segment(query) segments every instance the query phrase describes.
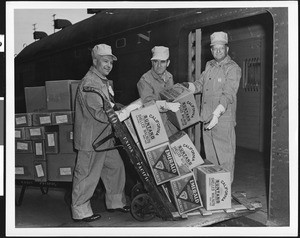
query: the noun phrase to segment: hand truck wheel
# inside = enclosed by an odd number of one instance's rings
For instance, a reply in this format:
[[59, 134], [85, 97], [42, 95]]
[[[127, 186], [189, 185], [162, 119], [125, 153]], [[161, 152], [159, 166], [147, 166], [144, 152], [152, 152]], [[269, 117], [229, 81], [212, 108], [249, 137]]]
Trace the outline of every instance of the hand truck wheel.
[[147, 194], [143, 193], [145, 194], [140, 194], [138, 195], [132, 200], [131, 205], [131, 213], [134, 218], [139, 221], [149, 221], [155, 217], [156, 215], [156, 210], [153, 202], [151, 197]]
[[141, 194], [146, 193], [146, 191], [143, 186], [139, 181], [137, 184], [135, 184], [131, 190], [131, 200], [133, 200], [137, 195]]

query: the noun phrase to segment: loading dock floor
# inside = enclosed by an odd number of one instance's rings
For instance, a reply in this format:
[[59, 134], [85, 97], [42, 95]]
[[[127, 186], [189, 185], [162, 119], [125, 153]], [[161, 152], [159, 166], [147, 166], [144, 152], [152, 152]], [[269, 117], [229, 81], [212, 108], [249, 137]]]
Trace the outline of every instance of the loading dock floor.
[[[199, 222], [197, 222], [197, 216], [191, 216], [187, 219], [176, 221], [163, 221], [159, 217], [147, 222], [141, 222], [137, 221], [129, 214], [125, 214], [117, 212], [113, 213], [109, 213], [105, 211], [103, 196], [93, 198], [92, 203], [94, 212], [101, 212], [102, 218], [92, 223], [74, 222], [71, 217], [70, 209], [64, 200], [65, 190], [58, 188], [49, 188], [48, 194], [42, 194], [40, 188], [36, 187], [27, 187], [21, 206], [16, 206], [15, 219], [15, 228], [65, 227], [154, 227], [191, 227], [199, 226]], [[271, 226], [277, 224], [268, 224], [267, 217], [267, 203], [269, 167], [264, 154], [252, 150], [241, 148], [237, 148], [235, 176], [235, 179], [232, 185], [232, 191], [241, 191], [245, 192], [248, 200], [252, 202], [258, 201], [262, 204], [262, 208], [258, 211], [249, 215], [245, 218], [238, 220], [234, 223], [230, 222], [225, 223], [215, 224], [213, 226], [245, 226]], [[21, 186], [16, 186], [16, 201], [21, 193]]]

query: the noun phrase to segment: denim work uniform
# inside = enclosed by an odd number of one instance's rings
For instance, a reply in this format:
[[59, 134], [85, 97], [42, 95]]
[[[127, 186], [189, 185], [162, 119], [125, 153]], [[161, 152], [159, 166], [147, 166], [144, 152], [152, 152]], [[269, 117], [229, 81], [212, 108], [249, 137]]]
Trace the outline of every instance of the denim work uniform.
[[210, 130], [203, 130], [204, 149], [205, 149], [206, 158], [215, 164], [222, 165], [231, 172], [231, 181], [233, 181], [234, 173], [234, 165], [236, 142], [235, 130], [234, 128], [236, 124], [236, 110], [237, 100], [236, 96], [239, 86], [241, 75], [241, 69], [228, 55], [226, 58], [218, 63], [215, 59], [207, 62], [205, 70], [194, 83], [196, 89], [195, 93], [202, 92], [202, 98], [200, 114], [200, 119], [204, 124], [203, 129], [204, 129], [216, 107], [220, 104], [225, 108], [225, 112], [220, 116], [217, 125]]
[[[166, 70], [162, 77], [155, 73], [153, 69], [151, 69], [144, 74], [138, 82], [137, 85], [139, 95], [143, 103], [146, 103], [152, 101], [162, 100], [159, 93], [165, 89], [174, 85], [173, 78], [172, 74], [167, 71]], [[167, 115], [165, 112], [161, 112], [160, 114], [166, 130], [168, 136], [170, 136], [177, 132], [179, 130], [168, 120]]]
[[[126, 200], [124, 192], [125, 182], [125, 170], [123, 162], [117, 150], [113, 150], [101, 152], [94, 151], [92, 144], [97, 137], [101, 134], [99, 141], [111, 133], [112, 129], [105, 112], [103, 108], [103, 101], [100, 95], [92, 92], [83, 92], [83, 86], [90, 86], [102, 91], [109, 100], [109, 91], [108, 93], [109, 80], [105, 77], [101, 76], [92, 65], [91, 67], [78, 86], [75, 104], [74, 144], [76, 150], [78, 150], [77, 161], [74, 172], [73, 179], [72, 203], [71, 207], [73, 219], [80, 219], [94, 215], [91, 207], [90, 200], [101, 177], [106, 190], [105, 200], [107, 209], [112, 209], [126, 206]], [[112, 139], [105, 142], [101, 147], [101, 149], [112, 147], [114, 146], [114, 140]]]

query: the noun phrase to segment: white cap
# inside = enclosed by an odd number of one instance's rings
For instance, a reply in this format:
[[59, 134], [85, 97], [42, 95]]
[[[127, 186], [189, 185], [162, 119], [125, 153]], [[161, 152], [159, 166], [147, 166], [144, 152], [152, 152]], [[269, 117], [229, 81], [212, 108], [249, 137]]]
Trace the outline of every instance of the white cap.
[[153, 55], [151, 59], [152, 60], [167, 60], [169, 57], [169, 48], [162, 46], [156, 46], [152, 48], [152, 51]]
[[92, 51], [92, 55], [94, 56], [98, 55], [103, 56], [108, 56], [106, 55], [112, 56], [113, 60], [116, 61], [117, 61], [117, 57], [112, 54], [112, 51], [111, 46], [104, 44], [99, 44], [95, 46], [94, 47]]
[[210, 37], [211, 41], [211, 45], [210, 43], [211, 47], [212, 45], [221, 44], [221, 45], [228, 44], [228, 37], [227, 33], [223, 32], [214, 32]]

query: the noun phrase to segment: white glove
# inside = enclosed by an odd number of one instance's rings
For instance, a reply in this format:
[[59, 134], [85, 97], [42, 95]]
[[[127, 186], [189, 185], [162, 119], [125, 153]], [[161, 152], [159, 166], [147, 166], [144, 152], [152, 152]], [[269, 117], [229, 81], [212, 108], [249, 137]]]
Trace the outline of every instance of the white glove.
[[128, 117], [129, 119], [130, 113], [125, 109], [121, 109], [123, 110], [115, 111], [115, 113], [116, 113], [118, 117], [121, 122], [127, 119]]
[[205, 129], [208, 130], [212, 129], [213, 127], [217, 125], [218, 121], [218, 117], [215, 115], [213, 115], [213, 117], [209, 124], [208, 125]]
[[189, 82], [188, 81], [188, 86], [189, 84], [188, 89], [194, 93], [196, 89], [194, 84]]
[[223, 105], [219, 104], [213, 113], [213, 117], [212, 119], [206, 128], [208, 130], [212, 129], [213, 127], [217, 125], [218, 121], [218, 119], [223, 112], [225, 112], [225, 107], [224, 109]]
[[127, 106], [126, 105], [126, 109], [129, 113], [134, 110], [139, 108], [143, 105], [141, 101], [142, 100], [137, 100], [135, 101]]
[[155, 102], [157, 103], [156, 104], [158, 108], [158, 109], [160, 112], [164, 112], [168, 110], [170, 110], [174, 112], [178, 111], [180, 107], [180, 103], [178, 102], [173, 103], [171, 102], [167, 102], [164, 100], [159, 100]]
[[114, 92], [111, 86], [109, 84], [108, 90], [111, 95], [114, 96]]
[[111, 107], [113, 108], [115, 104], [111, 102], [110, 103]]

